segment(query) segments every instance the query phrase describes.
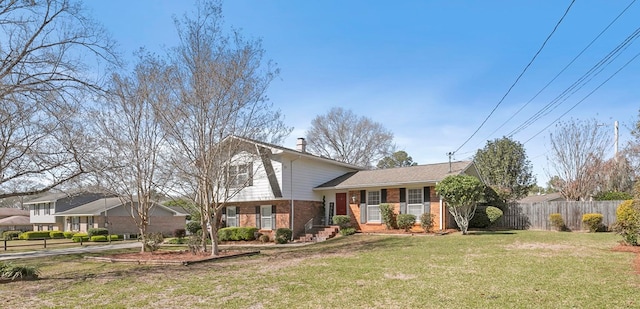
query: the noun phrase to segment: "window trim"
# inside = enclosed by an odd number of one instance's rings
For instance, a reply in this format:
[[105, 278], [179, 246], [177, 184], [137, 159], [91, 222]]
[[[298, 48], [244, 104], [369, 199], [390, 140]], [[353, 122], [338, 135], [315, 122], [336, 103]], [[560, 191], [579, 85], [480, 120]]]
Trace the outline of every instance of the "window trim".
[[[366, 199], [367, 215], [367, 223], [382, 223], [381, 210], [380, 212], [381, 195], [381, 191], [379, 190], [368, 190], [366, 191], [366, 195], [367, 201]], [[375, 202], [376, 201], [372, 201], [370, 193], [377, 193], [377, 204], [371, 204]], [[378, 214], [378, 218], [376, 219], [372, 219], [371, 215], [372, 213], [376, 213]]]
[[[274, 228], [272, 225], [273, 216], [274, 214], [272, 210], [272, 205], [261, 205], [260, 208], [260, 225], [262, 230], [273, 230]], [[270, 214], [269, 216], [264, 216], [263, 213], [263, 209], [267, 209]], [[263, 220], [267, 220], [269, 227], [265, 227], [265, 221]]]
[[[416, 223], [420, 223], [420, 217], [424, 212], [425, 214], [424, 195], [424, 189], [420, 187], [416, 187], [418, 188], [407, 188], [406, 191], [406, 214], [410, 214], [409, 210], [410, 206], [420, 206], [421, 212], [420, 210], [420, 214], [416, 215]], [[411, 190], [419, 190], [419, 195], [420, 203], [410, 203], [411, 198], [409, 198]]]

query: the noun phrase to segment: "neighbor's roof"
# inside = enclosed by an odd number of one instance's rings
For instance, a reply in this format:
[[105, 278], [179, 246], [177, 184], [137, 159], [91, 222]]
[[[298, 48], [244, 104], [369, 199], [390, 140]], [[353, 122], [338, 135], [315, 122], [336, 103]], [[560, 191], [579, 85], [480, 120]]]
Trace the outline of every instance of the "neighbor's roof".
[[531, 195], [524, 198], [518, 201], [518, 203], [537, 203], [553, 201], [562, 201], [566, 199], [558, 192], [555, 193], [544, 194], [536, 195]]
[[449, 162], [396, 168], [369, 170], [348, 173], [325, 183], [315, 188], [316, 190], [329, 189], [345, 189], [369, 187], [375, 187], [404, 185], [420, 183], [433, 183], [438, 182], [450, 175], [456, 175], [464, 173], [473, 166], [473, 161], [460, 161], [456, 162], [451, 162], [451, 173], [449, 170]]
[[1, 219], [0, 220], [0, 226], [27, 226], [31, 225], [29, 216], [25, 216], [15, 215], [17, 216], [12, 216]]
[[[121, 206], [123, 203], [121, 199], [117, 197], [110, 197], [101, 199], [76, 207], [72, 209], [61, 212], [55, 214], [55, 216], [90, 216], [97, 215], [105, 211]], [[188, 215], [186, 214], [164, 206], [158, 203], [154, 203], [154, 207], [160, 207], [168, 210], [179, 216], [182, 215]]]
[[0, 218], [8, 217], [13, 216], [29, 216], [29, 211], [27, 210], [23, 210], [16, 208], [0, 208]]

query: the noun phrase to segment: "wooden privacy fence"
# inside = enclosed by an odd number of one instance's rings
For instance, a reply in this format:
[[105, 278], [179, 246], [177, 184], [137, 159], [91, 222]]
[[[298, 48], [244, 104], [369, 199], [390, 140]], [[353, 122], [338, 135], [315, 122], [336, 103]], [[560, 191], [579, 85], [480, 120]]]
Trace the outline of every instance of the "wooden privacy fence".
[[552, 230], [554, 228], [549, 221], [549, 215], [553, 213], [560, 213], [567, 227], [573, 230], [579, 230], [583, 229], [582, 222], [582, 215], [589, 213], [599, 213], [603, 215], [603, 224], [609, 227], [613, 225], [616, 220], [616, 210], [622, 201], [551, 201], [553, 202], [530, 203], [518, 203], [510, 204], [500, 220], [496, 223], [496, 227], [514, 229], [529, 229]]

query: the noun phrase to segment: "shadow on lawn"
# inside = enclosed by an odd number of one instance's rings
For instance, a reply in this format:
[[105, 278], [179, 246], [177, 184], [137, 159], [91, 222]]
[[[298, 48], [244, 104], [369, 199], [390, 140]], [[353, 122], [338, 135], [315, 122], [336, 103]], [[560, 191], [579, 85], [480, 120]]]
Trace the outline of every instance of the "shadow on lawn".
[[517, 234], [516, 232], [503, 230], [494, 230], [496, 231], [488, 230], [483, 230], [481, 231], [468, 231], [468, 235], [474, 235], [478, 236], [487, 235], [513, 235]]

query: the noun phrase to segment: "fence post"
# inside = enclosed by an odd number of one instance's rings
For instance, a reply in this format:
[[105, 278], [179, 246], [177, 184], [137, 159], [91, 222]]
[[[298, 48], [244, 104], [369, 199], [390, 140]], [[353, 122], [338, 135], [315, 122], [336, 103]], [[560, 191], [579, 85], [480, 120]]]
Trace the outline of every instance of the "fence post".
[[80, 238], [80, 244], [82, 247], [83, 243], [83, 237], [82, 236], [78, 237]]
[[7, 239], [4, 239], [4, 251], [7, 251]]
[[46, 250], [46, 238], [42, 239], [44, 240], [44, 247]]

